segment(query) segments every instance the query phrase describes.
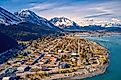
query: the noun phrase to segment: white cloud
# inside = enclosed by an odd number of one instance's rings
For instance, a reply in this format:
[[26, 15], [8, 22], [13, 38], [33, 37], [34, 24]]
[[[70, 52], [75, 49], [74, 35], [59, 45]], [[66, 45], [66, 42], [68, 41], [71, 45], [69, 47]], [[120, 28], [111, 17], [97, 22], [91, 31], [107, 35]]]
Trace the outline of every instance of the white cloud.
[[[103, 18], [103, 19], [106, 18], [111, 19], [112, 17], [116, 17], [120, 16], [121, 12], [120, 6], [121, 7], [120, 3], [121, 1], [114, 1], [110, 0], [112, 1], [106, 1], [98, 3], [84, 3], [86, 4], [79, 3], [81, 4], [77, 3], [79, 4], [74, 3], [70, 3], [66, 4], [62, 2], [58, 3], [56, 1], [54, 2], [46, 2], [38, 4], [33, 4], [33, 6], [28, 9], [30, 9], [36, 12], [37, 14], [42, 15], [49, 19], [55, 16], [63, 16], [71, 18], [73, 20], [78, 21], [82, 18], [89, 16], [93, 16], [91, 17], [95, 16], [94, 19], [95, 18]], [[96, 17], [96, 16], [96, 14], [98, 16]]]

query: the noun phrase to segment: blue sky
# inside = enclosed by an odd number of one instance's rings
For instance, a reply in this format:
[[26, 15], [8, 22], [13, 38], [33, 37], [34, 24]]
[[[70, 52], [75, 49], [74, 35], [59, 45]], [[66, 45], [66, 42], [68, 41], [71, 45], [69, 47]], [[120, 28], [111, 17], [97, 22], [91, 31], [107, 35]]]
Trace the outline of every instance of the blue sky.
[[29, 9], [35, 12], [35, 13], [48, 19], [55, 17], [60, 17], [62, 16], [67, 17], [73, 20], [77, 21], [83, 18], [92, 18], [107, 19], [116, 18], [121, 19], [121, 0], [0, 0], [0, 6], [12, 12], [14, 12], [18, 11], [22, 9]]

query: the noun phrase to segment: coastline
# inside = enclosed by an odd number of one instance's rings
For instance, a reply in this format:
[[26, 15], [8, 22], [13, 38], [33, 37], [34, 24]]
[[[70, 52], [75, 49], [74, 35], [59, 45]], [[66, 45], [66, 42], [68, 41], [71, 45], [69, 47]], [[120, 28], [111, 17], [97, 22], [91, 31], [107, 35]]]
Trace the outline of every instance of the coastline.
[[[108, 65], [108, 63], [104, 64], [104, 62], [100, 60], [102, 60], [103, 57], [103, 59], [106, 58], [108, 59], [108, 50], [106, 48], [99, 44], [93, 41], [92, 41], [85, 39], [79, 38], [81, 37], [73, 36], [74, 37], [68, 36], [68, 39], [66, 35], [66, 37], [61, 37], [61, 39], [73, 40], [77, 39], [78, 41], [78, 39], [82, 41], [84, 41], [85, 45], [86, 46], [82, 46], [86, 49], [88, 48], [85, 48], [91, 45], [92, 47], [92, 44], [95, 48], [93, 48], [94, 50], [100, 49], [100, 51], [98, 51], [96, 55], [92, 57], [92, 59], [96, 59], [97, 64], [96, 62], [96, 64], [91, 64], [91, 63], [88, 65], [84, 64], [86, 65], [84, 65], [73, 67], [62, 69], [57, 68], [53, 69], [50, 71], [44, 71], [32, 72], [26, 71], [28, 72], [18, 73], [20, 72], [16, 73], [16, 76], [20, 76], [24, 79], [29, 79], [29, 77], [27, 78], [26, 76], [30, 76], [31, 79], [36, 78], [41, 74], [46, 75], [47, 75], [46, 77], [42, 77], [40, 78], [39, 76], [39, 79], [44, 80], [62, 79], [82, 79], [95, 76], [101, 74], [103, 74], [105, 72]], [[72, 72], [69, 72], [69, 70], [72, 70]], [[107, 59], [106, 61], [108, 62]], [[34, 66], [29, 66], [32, 67]], [[39, 48], [40, 50], [40, 47]], [[91, 57], [90, 58], [91, 60]], [[74, 70], [76, 71], [73, 71]], [[96, 48], [97, 47], [97, 49]]]
[[[92, 73], [82, 74], [82, 72], [77, 72], [78, 76], [76, 76], [74, 75], [74, 76], [69, 76], [67, 77], [67, 76], [64, 77], [64, 76], [62, 78], [52, 78], [52, 79], [50, 79], [50, 80], [57, 79], [58, 80], [58, 79], [64, 79], [64, 80], [66, 79], [69, 80], [70, 78], [71, 80], [75, 80], [75, 79], [84, 79], [84, 78], [94, 77], [94, 76], [97, 76], [101, 74], [104, 74], [106, 72], [106, 70], [109, 64], [109, 63], [106, 64], [102, 66], [100, 66], [101, 67], [101, 69], [95, 71], [95, 72]], [[99, 45], [100, 46], [103, 47], [106, 50], [106, 53], [108, 58], [109, 57], [109, 54], [108, 54], [109, 52], [108, 52], [108, 49], [101, 45], [102, 45], [94, 41], [89, 40], [90, 41]], [[46, 79], [42, 79], [42, 80], [49, 80], [49, 78]], [[85, 40], [88, 40], [88, 39], [85, 39]], [[73, 73], [70, 73], [70, 74], [73, 74]], [[83, 40], [84, 38], [82, 38]], [[74, 72], [76, 74], [76, 72]], [[96, 65], [99, 66], [99, 65]], [[109, 62], [109, 61], [108, 61]]]
[[[43, 80], [51, 80], [55, 79], [59, 80], [60, 79], [65, 80], [66, 79], [67, 80], [72, 79], [70, 80], [81, 79], [92, 77], [97, 76], [101, 74], [104, 74], [105, 73], [108, 66], [108, 64], [105, 65], [101, 67], [104, 69], [98, 70], [92, 73], [82, 74], [82, 72], [79, 72], [75, 73], [77, 72], [73, 72], [79, 76], [74, 76], [76, 75], [72, 76], [62, 76], [66, 74], [64, 74], [59, 76], [59, 78], [57, 78], [58, 75], [54, 77], [42, 79]], [[73, 73], [68, 73], [71, 75]], [[61, 79], [61, 77], [62, 77], [62, 78]]]
[[103, 70], [94, 72], [95, 73], [90, 73], [83, 76], [79, 75], [81, 76], [74, 77], [70, 79], [82, 79], [92, 77], [97, 76], [101, 74], [104, 74], [105, 73], [108, 66], [108, 64], [104, 66], [103, 65], [104, 69]]
[[[66, 75], [68, 74], [63, 74], [58, 74], [50, 78], [51, 77], [44, 78], [40, 80], [54, 80], [54, 79], [58, 80], [62, 79], [63, 80], [67, 79], [66, 80], [72, 79], [70, 80], [81, 79], [92, 77], [97, 76], [101, 74], [104, 74], [108, 66], [108, 64], [105, 65], [101, 67], [104, 69], [98, 70], [92, 73], [82, 74], [82, 72], [74, 72], [74, 73], [75, 74], [79, 76], [72, 75], [74, 76], [63, 76]], [[69, 74], [67, 75], [69, 75], [73, 74], [73, 73], [67, 73]]]

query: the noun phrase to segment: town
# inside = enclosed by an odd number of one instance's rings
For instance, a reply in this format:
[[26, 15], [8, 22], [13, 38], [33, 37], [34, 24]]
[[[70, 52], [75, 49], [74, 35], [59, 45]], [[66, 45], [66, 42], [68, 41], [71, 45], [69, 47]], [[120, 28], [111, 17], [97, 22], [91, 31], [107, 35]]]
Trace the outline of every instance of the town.
[[[62, 79], [79, 79], [87, 77], [90, 77], [105, 72], [108, 62], [108, 51], [103, 47], [95, 42], [80, 38], [79, 36], [71, 35], [66, 35], [64, 36], [58, 36], [60, 37], [54, 36], [49, 36], [35, 40], [29, 41], [18, 41], [19, 43], [19, 49], [17, 46], [17, 49], [7, 51], [6, 53], [12, 53], [16, 54], [16, 57], [13, 57], [9, 59], [6, 63], [2, 64], [0, 64], [0, 78], [4, 80], [15, 79], [34, 79], [43, 80]], [[4, 55], [3, 58], [5, 57]]]

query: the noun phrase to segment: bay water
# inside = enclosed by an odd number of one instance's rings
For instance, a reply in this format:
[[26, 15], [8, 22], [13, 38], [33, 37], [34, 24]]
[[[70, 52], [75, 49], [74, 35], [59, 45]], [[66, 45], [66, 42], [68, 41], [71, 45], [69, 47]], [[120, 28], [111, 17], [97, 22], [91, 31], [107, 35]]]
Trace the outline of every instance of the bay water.
[[121, 35], [112, 35], [110, 36], [95, 37], [83, 37], [85, 38], [96, 42], [100, 44], [106, 48], [108, 49], [109, 53], [109, 62], [110, 60], [109, 65], [105, 73], [100, 75], [99, 75], [89, 78], [83, 79], [86, 80], [121, 80]]

